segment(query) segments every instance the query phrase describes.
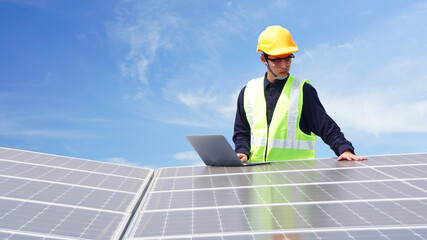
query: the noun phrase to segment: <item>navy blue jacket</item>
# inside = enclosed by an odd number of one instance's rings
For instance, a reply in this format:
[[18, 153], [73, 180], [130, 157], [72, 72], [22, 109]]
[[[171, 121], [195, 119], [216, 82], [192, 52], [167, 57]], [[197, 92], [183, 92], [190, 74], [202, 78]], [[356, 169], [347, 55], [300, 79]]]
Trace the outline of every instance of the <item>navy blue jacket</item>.
[[[328, 144], [337, 156], [341, 155], [345, 150], [349, 150], [354, 153], [354, 148], [351, 143], [344, 136], [339, 127], [331, 117], [326, 112], [318, 97], [317, 93], [314, 87], [309, 84], [304, 84], [303, 89], [303, 99], [302, 114], [300, 120], [299, 127], [304, 133], [309, 134], [312, 132], [318, 136], [327, 144]], [[235, 120], [233, 140], [235, 144], [235, 152], [250, 155], [250, 128], [244, 108], [244, 96], [245, 86], [241, 91], [238, 98], [236, 116]], [[265, 96], [267, 108], [267, 122], [270, 123], [276, 104], [285, 84], [287, 80], [277, 80], [273, 83], [269, 82], [265, 76], [264, 78], [265, 90]]]

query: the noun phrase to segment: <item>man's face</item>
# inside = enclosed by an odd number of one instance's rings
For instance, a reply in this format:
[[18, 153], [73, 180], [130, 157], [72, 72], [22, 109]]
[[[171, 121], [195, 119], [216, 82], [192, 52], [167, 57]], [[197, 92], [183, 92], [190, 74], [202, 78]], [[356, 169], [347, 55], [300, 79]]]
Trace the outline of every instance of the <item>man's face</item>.
[[278, 77], [283, 77], [287, 75], [289, 73], [291, 64], [292, 62], [292, 58], [291, 54], [284, 54], [286, 55], [269, 56], [265, 59], [268, 63], [272, 72]]

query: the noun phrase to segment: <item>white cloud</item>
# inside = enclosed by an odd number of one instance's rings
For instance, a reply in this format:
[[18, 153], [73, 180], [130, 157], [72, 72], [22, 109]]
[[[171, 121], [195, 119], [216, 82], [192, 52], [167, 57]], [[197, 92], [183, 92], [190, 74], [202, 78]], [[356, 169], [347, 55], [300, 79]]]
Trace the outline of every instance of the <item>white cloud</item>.
[[180, 161], [180, 163], [181, 163], [188, 166], [197, 165], [203, 165], [203, 162], [195, 151], [187, 151], [183, 152], [180, 152], [173, 155], [173, 159]]
[[121, 1], [116, 8], [116, 22], [108, 27], [112, 37], [125, 45], [128, 49], [128, 54], [121, 64], [122, 76], [139, 79], [144, 84], [148, 84], [147, 73], [149, 67], [155, 60], [157, 55], [160, 51], [164, 51], [173, 47], [173, 43], [179, 39], [179, 27], [182, 20], [178, 17], [174, 16], [173, 12], [168, 11], [168, 5], [164, 5], [150, 1], [139, 2], [129, 1]]
[[[65, 122], [71, 122], [79, 124], [91, 123], [98, 124], [107, 122], [107, 120], [99, 118], [70, 118], [56, 114], [26, 115], [20, 112], [15, 112], [4, 110], [2, 112], [7, 112], [6, 117], [0, 117], [0, 136], [5, 136], [15, 138], [24, 138], [41, 137], [59, 139], [74, 139], [95, 138], [100, 137], [91, 133], [80, 130], [74, 130], [64, 126], [66, 125]], [[59, 122], [64, 125], [54, 127], [50, 125], [48, 128], [44, 126], [46, 121], [53, 122]]]
[[418, 132], [427, 132], [427, 101], [419, 101], [398, 103], [392, 98], [397, 96], [395, 95], [390, 96], [385, 93], [364, 93], [357, 96], [350, 96], [344, 100], [336, 99], [332, 102], [330, 97], [325, 104], [332, 113], [333, 117], [346, 128], [352, 128], [358, 131], [368, 132], [377, 135], [383, 133]]
[[288, 0], [276, 0], [274, 1], [270, 4], [274, 7], [278, 8], [282, 8], [284, 9], [289, 7], [290, 5], [290, 1]]
[[427, 61], [427, 46], [423, 43], [427, 36], [427, 32], [423, 26], [427, 25], [427, 3], [420, 3], [401, 11], [398, 15], [372, 25], [370, 29], [363, 33], [355, 33], [354, 39], [337, 45], [321, 44], [310, 50], [302, 51], [294, 63], [293, 69], [295, 75], [309, 79], [317, 89], [320, 97], [330, 115], [341, 125], [355, 130], [374, 134], [412, 132], [427, 132], [427, 94], [427, 84], [427, 70], [424, 66]]
[[40, 137], [59, 138], [86, 138], [90, 137], [89, 135], [80, 133], [72, 130], [54, 129], [21, 129], [13, 132], [13, 135], [20, 136], [20, 135], [25, 136], [36, 136]]
[[184, 93], [179, 91], [176, 96], [179, 101], [192, 110], [203, 114], [205, 110], [217, 113], [221, 118], [225, 119], [229, 119], [233, 117], [235, 112], [237, 98], [239, 92], [235, 92], [230, 94], [223, 94], [218, 90], [212, 90], [208, 91], [203, 91], [199, 90], [198, 92], [191, 91]]
[[200, 106], [212, 105], [216, 103], [217, 101], [215, 94], [214, 94], [210, 91], [211, 92], [207, 92], [201, 91], [196, 92], [178, 93], [177, 97], [179, 101], [193, 110], [198, 110]]
[[354, 50], [354, 48], [353, 44], [349, 43], [343, 43], [345, 44], [338, 45], [337, 48], [345, 48], [349, 49]]
[[125, 158], [119, 157], [110, 157], [112, 158], [107, 158], [106, 161], [112, 163], [122, 164], [127, 162]]
[[131, 99], [132, 100], [140, 100], [145, 98], [150, 95], [150, 91], [149, 89], [145, 89], [138, 86], [138, 87], [135, 88], [132, 93], [128, 92], [123, 95], [122, 98], [122, 99], [127, 100]]
[[[237, 102], [238, 96], [240, 92], [240, 89], [238, 89], [237, 90], [227, 97], [224, 99], [226, 100], [223, 105], [218, 106], [218, 111], [222, 113], [226, 118], [234, 120], [235, 115], [236, 111]], [[241, 86], [237, 87], [239, 88]]]
[[123, 165], [133, 166], [138, 167], [148, 168], [150, 169], [154, 169], [157, 167], [151, 166], [143, 166], [140, 162], [130, 161], [128, 159], [121, 157], [111, 157], [104, 160], [105, 161], [111, 163]]
[[233, 125], [236, 108], [237, 97], [239, 92], [237, 91], [231, 93], [223, 93], [218, 90], [202, 91], [200, 90], [196, 92], [192, 91], [184, 92], [176, 92], [174, 96], [171, 96], [171, 101], [179, 101], [185, 106], [184, 110], [180, 109], [181, 117], [174, 117], [164, 118], [160, 121], [167, 123], [189, 126], [206, 127], [229, 127]]
[[[252, 11], [248, 11], [247, 6], [228, 2], [223, 5], [219, 4], [223, 10], [220, 15], [212, 15], [206, 14], [197, 18], [199, 22], [194, 22], [194, 18], [189, 18], [176, 9], [189, 5], [180, 3], [166, 4], [160, 1], [122, 1], [117, 8], [117, 21], [110, 28], [111, 35], [129, 48], [126, 58], [120, 63], [123, 76], [131, 78], [138, 78], [141, 85], [130, 81], [126, 84], [129, 88], [122, 98], [130, 100], [138, 100], [145, 117], [155, 119], [163, 123], [206, 127], [211, 126], [231, 126], [234, 118], [237, 95], [236, 90], [243, 86], [233, 84], [233, 88], [229, 88], [227, 80], [231, 78], [224, 68], [223, 58], [227, 51], [234, 50], [228, 41], [232, 37], [243, 37], [245, 31], [253, 27], [247, 20], [257, 21], [251, 17]], [[160, 88], [162, 95], [158, 94]], [[139, 89], [135, 95], [135, 89]]]
[[168, 117], [170, 118], [166, 118], [160, 119], [158, 120], [164, 123], [176, 125], [188, 126], [197, 127], [201, 127], [206, 128], [211, 127], [212, 124], [211, 123], [207, 123], [198, 119], [191, 119], [180, 117]]
[[185, 159], [186, 160], [193, 160], [197, 159], [201, 160], [200, 159], [198, 155], [195, 151], [184, 151], [186, 152], [181, 152], [174, 154], [173, 158], [179, 160]]

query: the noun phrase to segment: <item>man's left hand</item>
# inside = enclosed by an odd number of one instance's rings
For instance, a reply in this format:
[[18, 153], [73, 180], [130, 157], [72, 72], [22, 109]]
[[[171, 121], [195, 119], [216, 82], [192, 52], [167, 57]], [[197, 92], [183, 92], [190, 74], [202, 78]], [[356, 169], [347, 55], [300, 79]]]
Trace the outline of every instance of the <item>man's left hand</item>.
[[344, 160], [353, 161], [360, 161], [367, 160], [367, 157], [364, 157], [358, 156], [354, 154], [350, 151], [347, 150], [345, 151], [338, 157], [338, 161]]

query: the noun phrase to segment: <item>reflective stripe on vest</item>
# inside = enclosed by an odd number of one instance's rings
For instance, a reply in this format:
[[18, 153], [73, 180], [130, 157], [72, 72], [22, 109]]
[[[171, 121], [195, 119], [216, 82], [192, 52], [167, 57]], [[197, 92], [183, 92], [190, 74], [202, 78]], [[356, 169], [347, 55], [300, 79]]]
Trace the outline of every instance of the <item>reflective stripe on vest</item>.
[[314, 158], [315, 143], [316, 137], [314, 134], [308, 135], [302, 132], [299, 128], [299, 120], [301, 116], [302, 106], [302, 89], [304, 84], [309, 81], [289, 76], [280, 96], [273, 114], [270, 126], [267, 126], [266, 111], [266, 104], [264, 90], [264, 77], [251, 80], [247, 85], [245, 89], [244, 102], [244, 106], [247, 118], [251, 128], [251, 152], [250, 161], [272, 161], [292, 159], [301, 159]]

